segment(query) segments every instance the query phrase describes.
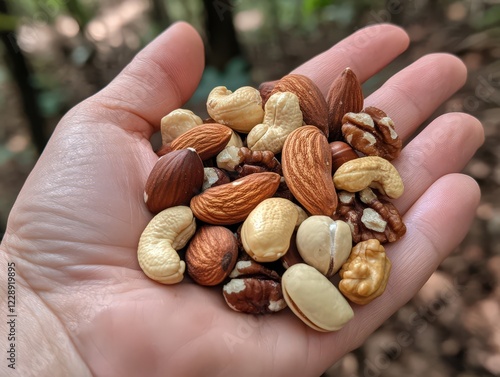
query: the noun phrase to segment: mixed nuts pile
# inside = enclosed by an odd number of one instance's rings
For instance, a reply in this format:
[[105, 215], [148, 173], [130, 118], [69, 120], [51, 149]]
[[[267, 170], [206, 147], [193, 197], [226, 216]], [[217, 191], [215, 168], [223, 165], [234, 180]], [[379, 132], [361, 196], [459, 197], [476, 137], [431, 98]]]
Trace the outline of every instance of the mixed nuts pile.
[[[384, 292], [392, 267], [382, 244], [396, 241], [405, 234], [406, 228], [398, 211], [389, 201], [402, 195], [404, 188], [400, 175], [390, 161], [398, 157], [403, 146], [391, 119], [380, 109], [372, 107], [363, 108], [364, 99], [359, 81], [351, 69], [346, 68], [331, 86], [326, 99], [312, 80], [302, 75], [290, 74], [277, 81], [263, 84], [258, 88], [244, 87], [232, 92], [221, 86], [212, 90], [207, 101], [208, 120], [203, 121], [189, 110], [178, 109], [165, 116], [161, 121], [162, 147], [156, 152], [160, 157], [151, 172], [145, 186], [144, 199], [149, 210], [156, 215], [143, 232], [138, 247], [138, 262], [148, 277], [163, 284], [175, 284], [182, 280], [186, 269], [193, 282], [207, 286], [223, 285], [222, 293], [229, 307], [236, 311], [255, 314], [278, 312], [288, 306], [306, 325], [319, 331], [336, 331], [354, 316], [349, 301], [364, 306]], [[338, 272], [341, 277], [337, 288], [330, 280]]]

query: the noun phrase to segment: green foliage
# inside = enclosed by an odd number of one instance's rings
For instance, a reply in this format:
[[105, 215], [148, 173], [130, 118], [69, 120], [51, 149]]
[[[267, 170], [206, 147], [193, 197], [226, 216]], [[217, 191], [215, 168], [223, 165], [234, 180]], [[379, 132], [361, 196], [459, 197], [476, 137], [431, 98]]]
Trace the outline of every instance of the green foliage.
[[495, 5], [490, 8], [485, 10], [483, 14], [474, 21], [474, 27], [478, 29], [484, 29], [500, 25], [500, 5]]
[[18, 18], [15, 16], [8, 15], [6, 14], [0, 13], [0, 31], [13, 31], [16, 29], [18, 22]]

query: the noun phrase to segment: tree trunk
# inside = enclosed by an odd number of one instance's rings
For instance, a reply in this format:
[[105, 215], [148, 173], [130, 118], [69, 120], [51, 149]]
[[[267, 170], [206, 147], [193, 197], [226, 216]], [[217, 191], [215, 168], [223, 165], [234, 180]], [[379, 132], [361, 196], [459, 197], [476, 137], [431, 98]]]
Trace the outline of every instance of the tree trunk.
[[[16, 34], [12, 31], [0, 31], [0, 39], [4, 45], [5, 53], [5, 60], [13, 78], [17, 85], [21, 99], [24, 112], [28, 122], [33, 142], [40, 154], [42, 152], [49, 138], [45, 135], [44, 128], [45, 121], [41, 114], [38, 104], [37, 97], [37, 93], [35, 89], [31, 84], [33, 81], [31, 70], [25, 57], [17, 42]], [[6, 2], [5, 0], [0, 0], [0, 13], [9, 14]]]
[[206, 64], [214, 67], [221, 71], [223, 71], [227, 64], [232, 58], [242, 55], [242, 51], [238, 41], [233, 21], [233, 11], [234, 6], [230, 0], [203, 0], [205, 11], [205, 27], [208, 45], [206, 49]]

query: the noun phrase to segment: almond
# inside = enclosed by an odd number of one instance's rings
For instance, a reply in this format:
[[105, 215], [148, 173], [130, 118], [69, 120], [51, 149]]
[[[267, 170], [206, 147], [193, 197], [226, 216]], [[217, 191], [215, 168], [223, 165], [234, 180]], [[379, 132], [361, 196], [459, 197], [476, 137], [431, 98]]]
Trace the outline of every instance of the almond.
[[183, 150], [173, 151], [159, 158], [152, 170], [146, 182], [144, 193], [144, 200], [149, 210], [153, 213], [157, 213], [167, 208], [180, 205], [188, 205], [192, 197], [201, 191], [204, 177], [203, 163], [197, 153], [192, 149], [181, 149]]
[[318, 215], [333, 216], [337, 205], [337, 197], [332, 178], [332, 157], [329, 144], [326, 136], [313, 126], [305, 126], [297, 129], [290, 134], [285, 142], [282, 153], [282, 164], [283, 174], [288, 187], [294, 196], [311, 215]]
[[328, 137], [329, 132], [328, 123], [328, 107], [325, 99], [321, 91], [315, 83], [309, 78], [303, 75], [297, 74], [289, 74], [280, 79], [269, 94], [266, 99], [278, 92], [290, 92], [295, 94], [299, 99], [300, 108], [303, 115], [303, 120], [306, 125], [314, 125], [324, 133]]
[[215, 156], [225, 148], [233, 133], [230, 127], [215, 123], [214, 123], [197, 126], [185, 132], [172, 141], [169, 148], [176, 150], [190, 148], [194, 148], [203, 161]]
[[216, 285], [224, 281], [229, 275], [235, 266], [238, 254], [238, 243], [236, 237], [231, 230], [225, 227], [210, 225], [203, 225], [198, 230], [190, 242], [185, 255], [187, 268], [188, 273], [195, 282], [201, 285], [210, 286]]
[[190, 206], [194, 214], [198, 219], [210, 224], [221, 225], [225, 225], [234, 224], [243, 221], [254, 208], [262, 201], [272, 196], [276, 191], [280, 183], [280, 175], [270, 172], [264, 172], [262, 173], [255, 173], [238, 179], [232, 182], [211, 188], [192, 198]]
[[354, 72], [348, 67], [334, 80], [327, 95], [328, 111], [329, 137], [330, 141], [340, 140], [341, 136], [342, 119], [345, 114], [349, 112], [359, 113], [363, 108], [364, 99], [360, 82]]

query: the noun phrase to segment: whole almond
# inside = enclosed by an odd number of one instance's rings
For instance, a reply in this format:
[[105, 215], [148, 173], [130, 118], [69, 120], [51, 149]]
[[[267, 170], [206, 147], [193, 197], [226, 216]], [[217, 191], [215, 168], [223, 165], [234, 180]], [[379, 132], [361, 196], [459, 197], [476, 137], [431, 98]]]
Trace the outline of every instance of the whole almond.
[[319, 215], [332, 216], [336, 210], [337, 202], [337, 197], [332, 178], [332, 157], [329, 144], [326, 136], [313, 126], [305, 126], [297, 129], [290, 134], [285, 142], [282, 153], [282, 162], [283, 174], [288, 187], [294, 196], [311, 215]]
[[144, 193], [144, 200], [149, 210], [153, 213], [157, 213], [167, 208], [180, 205], [188, 205], [192, 197], [201, 191], [204, 177], [203, 163], [197, 153], [192, 149], [181, 149], [183, 150], [173, 151], [159, 158], [151, 171], [146, 183]]
[[278, 92], [290, 92], [295, 94], [299, 99], [299, 103], [303, 116], [303, 120], [306, 125], [314, 125], [324, 133], [328, 137], [329, 132], [328, 123], [328, 107], [325, 99], [321, 91], [315, 83], [311, 79], [306, 76], [298, 74], [289, 74], [280, 79], [276, 84], [267, 97], [266, 100], [272, 95]]
[[200, 285], [212, 286], [221, 283], [231, 272], [235, 266], [238, 254], [238, 243], [235, 235], [226, 227], [210, 225], [202, 225], [190, 241], [185, 255], [187, 270], [192, 279]]
[[170, 145], [171, 149], [176, 150], [188, 148], [194, 148], [200, 157], [203, 161], [215, 156], [221, 151], [222, 151], [232, 136], [232, 130], [227, 126], [215, 123], [205, 124], [192, 128], [174, 139]]
[[326, 99], [328, 107], [329, 140], [333, 141], [340, 140], [341, 136], [342, 119], [345, 114], [349, 112], [359, 113], [363, 108], [364, 99], [360, 82], [354, 72], [348, 67], [335, 79], [331, 85]]
[[272, 196], [276, 191], [280, 183], [280, 175], [270, 172], [264, 172], [262, 173], [255, 173], [238, 179], [232, 182], [207, 189], [202, 193], [193, 197], [190, 203], [190, 206], [195, 216], [200, 220], [210, 224], [221, 225], [225, 225], [234, 224], [243, 221], [254, 208], [262, 201]]

